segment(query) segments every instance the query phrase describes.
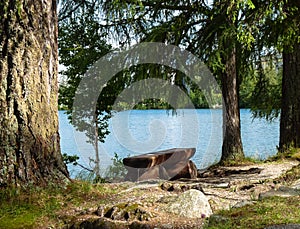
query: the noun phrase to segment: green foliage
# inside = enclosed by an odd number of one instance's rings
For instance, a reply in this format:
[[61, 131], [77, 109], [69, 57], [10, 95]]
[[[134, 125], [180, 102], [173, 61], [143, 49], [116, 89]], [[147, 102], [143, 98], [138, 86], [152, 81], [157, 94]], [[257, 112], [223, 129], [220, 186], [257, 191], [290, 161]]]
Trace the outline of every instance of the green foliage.
[[109, 181], [114, 181], [123, 180], [127, 172], [127, 171], [123, 163], [123, 158], [120, 158], [117, 153], [114, 153], [114, 157], [110, 160], [112, 160], [112, 165], [109, 166], [103, 176], [103, 177], [95, 175], [95, 171], [94, 171], [78, 163], [79, 157], [76, 155], [68, 155], [64, 153], [63, 155], [63, 159], [66, 165], [67, 164], [71, 164], [75, 166], [78, 166], [82, 169], [76, 174], [75, 179], [78, 180], [93, 183], [105, 183]]
[[253, 98], [253, 92], [255, 88], [257, 78], [256, 77], [255, 73], [252, 73], [254, 74], [250, 77], [245, 77], [242, 82], [240, 86], [240, 91], [239, 89], [240, 96], [239, 107], [242, 108], [250, 108], [251, 106], [251, 102]]
[[166, 102], [160, 99], [156, 99], [150, 98], [139, 102], [139, 103], [134, 106], [134, 109], [146, 110], [149, 109], [172, 109], [172, 107]]
[[17, 9], [17, 13], [20, 18], [23, 10], [23, 5], [21, 0], [20, 0], [16, 2]]
[[[203, 93], [200, 89], [196, 87], [197, 88], [192, 88], [189, 94], [189, 96], [192, 102], [196, 109], [197, 108], [208, 108], [209, 106], [209, 105], [206, 99], [204, 94]], [[220, 102], [219, 104], [221, 104]]]
[[291, 197], [287, 198], [277, 197], [272, 198], [268, 198], [257, 202], [252, 205], [248, 205], [244, 207], [238, 208], [232, 208], [228, 210], [219, 211], [216, 215], [211, 216], [208, 220], [208, 223], [203, 227], [206, 229], [214, 229], [212, 228], [221, 229], [237, 228], [246, 229], [251, 228], [255, 229], [262, 228], [273, 225], [292, 224], [300, 224], [300, 218], [299, 197]]
[[[7, 16], [7, 15], [9, 7], [9, 1], [1, 1], [0, 4], [0, 20], [2, 20], [8, 17]], [[1, 33], [1, 29], [0, 31]]]
[[65, 164], [73, 164], [74, 166], [78, 165], [77, 159], [78, 161], [79, 159], [80, 158], [76, 155], [68, 155], [65, 153], [61, 156], [63, 156], [63, 160]]
[[78, 172], [75, 177], [76, 180], [86, 182], [92, 184], [102, 183], [106, 183], [107, 181], [106, 179], [101, 177], [102, 176], [96, 175], [94, 171], [83, 168], [83, 169]]
[[259, 118], [265, 118], [270, 121], [278, 117], [280, 113], [281, 103], [281, 99], [282, 95], [281, 90], [282, 74], [281, 69], [277, 69], [274, 67], [267, 66], [256, 74], [256, 79], [251, 82], [255, 84], [255, 86], [250, 99], [250, 106], [254, 117]]
[[297, 148], [292, 145], [289, 146], [284, 149], [285, 150], [277, 149], [278, 151], [276, 155], [272, 156], [266, 160], [269, 161], [277, 161], [287, 159], [292, 159], [300, 161], [300, 148]]
[[[59, 22], [59, 53], [60, 63], [66, 68], [60, 72], [62, 81], [60, 84], [59, 93], [59, 106], [67, 109], [67, 113], [71, 114], [73, 107], [73, 102], [76, 90], [82, 78], [88, 69], [100, 58], [111, 50], [111, 46], [105, 42], [106, 33], [102, 29], [96, 14], [95, 9], [91, 10], [83, 10], [78, 12], [73, 17]], [[97, 110], [97, 121], [99, 126], [98, 131], [98, 136], [100, 141], [104, 141], [105, 136], [109, 133], [107, 129], [108, 124], [107, 122], [110, 117], [109, 110], [104, 108], [105, 104]], [[72, 124], [80, 131], [91, 129], [88, 123], [81, 122]], [[92, 142], [95, 133], [92, 128], [92, 133], [86, 133], [91, 141]]]
[[75, 179], [81, 181], [87, 182], [92, 184], [93, 183], [94, 183], [95, 176], [94, 172], [85, 170], [84, 169], [82, 170], [76, 174]]
[[118, 180], [124, 180], [125, 174], [126, 176], [127, 171], [123, 163], [123, 158], [120, 158], [117, 153], [114, 153], [114, 157], [112, 159], [112, 165], [111, 165], [107, 168], [106, 175], [105, 175], [107, 179], [115, 181]]
[[[102, 1], [103, 10], [106, 14], [107, 24], [113, 25], [109, 28], [120, 37], [126, 37], [126, 40], [119, 38], [121, 45], [132, 40], [132, 36], [136, 36], [140, 37], [142, 41], [152, 41], [165, 42], [185, 47], [207, 62], [210, 67], [217, 76], [225, 70], [224, 59], [226, 55], [234, 46], [238, 47], [238, 61], [240, 82], [246, 82], [252, 84], [252, 79], [256, 82], [254, 78], [250, 76], [250, 80], [244, 80], [252, 70], [253, 66], [253, 61], [254, 45], [259, 45], [256, 40], [261, 32], [259, 31], [260, 27], [265, 22], [264, 18], [270, 18], [276, 10], [277, 3], [263, 4], [256, 1], [213, 1], [212, 7], [208, 6], [203, 3], [199, 4], [190, 1], [172, 2], [161, 4], [156, 4], [150, 1], [132, 1], [128, 2], [120, 0], [116, 1]], [[195, 106], [200, 108], [207, 107], [207, 102], [200, 90], [188, 84], [186, 79], [181, 88], [186, 88]], [[250, 99], [252, 94], [253, 84], [249, 90], [244, 84], [241, 91], [241, 107], [251, 106]], [[137, 78], [144, 78], [141, 68], [130, 69], [131, 72], [136, 72], [138, 77], [130, 82], [135, 82]], [[144, 106], [142, 102], [135, 106], [140, 109], [153, 108], [147, 101]], [[163, 105], [157, 105], [160, 107], [166, 107]], [[180, 76], [177, 81], [180, 82]]]
[[[95, 150], [94, 170], [97, 180], [99, 176], [99, 160], [98, 141], [104, 142], [105, 137], [109, 134], [108, 127], [108, 121], [111, 117], [111, 113], [109, 107], [111, 100], [107, 99], [112, 93], [104, 92], [104, 98], [101, 95], [98, 103], [92, 118], [88, 116], [84, 111], [79, 114], [80, 115], [73, 120], [71, 116], [73, 109], [73, 104], [76, 91], [79, 93], [87, 93], [85, 92], [78, 92], [77, 89], [79, 84], [87, 70], [99, 59], [111, 50], [111, 46], [106, 43], [105, 39], [107, 35], [100, 23], [99, 15], [97, 15], [97, 8], [91, 7], [84, 4], [75, 8], [78, 10], [71, 11], [69, 15], [59, 22], [59, 51], [60, 63], [66, 68], [60, 72], [62, 81], [60, 84], [59, 93], [59, 106], [65, 108], [71, 122], [75, 127], [79, 131], [85, 132], [89, 142], [94, 146]], [[76, 164], [75, 158], [67, 158], [69, 163], [71, 159]], [[115, 90], [111, 88], [105, 91], [110, 91]], [[92, 119], [92, 123], [88, 122]]]
[[99, 23], [95, 17], [94, 19], [94, 13], [91, 12], [86, 14], [78, 15], [71, 20], [59, 22], [59, 51], [60, 63], [66, 68], [60, 72], [62, 80], [59, 93], [59, 104], [71, 110], [72, 108], [75, 92], [83, 76], [86, 72], [88, 68], [92, 65], [100, 58], [111, 50], [110, 46], [106, 44], [105, 39], [106, 34], [102, 31]]
[[[76, 155], [68, 155], [65, 153], [61, 156], [63, 156], [63, 160], [66, 165], [69, 164], [73, 164], [71, 165], [77, 166], [82, 169], [75, 175], [75, 179], [78, 180], [85, 181], [93, 183], [105, 183], [106, 181], [105, 179], [100, 176], [100, 171], [95, 171], [95, 168], [91, 169], [79, 163], [78, 164], [79, 157]], [[90, 162], [96, 163], [94, 160], [90, 159]]]

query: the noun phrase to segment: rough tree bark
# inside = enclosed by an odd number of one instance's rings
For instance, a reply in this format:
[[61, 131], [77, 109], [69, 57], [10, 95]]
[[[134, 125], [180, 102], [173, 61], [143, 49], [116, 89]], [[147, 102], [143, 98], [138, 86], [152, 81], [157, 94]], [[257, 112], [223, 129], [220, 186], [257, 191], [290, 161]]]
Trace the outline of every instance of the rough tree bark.
[[68, 173], [61, 156], [58, 130], [57, 98], [58, 94], [57, 67], [58, 62], [57, 53], [57, 29], [56, 0], [37, 1], [33, 0], [5, 0], [0, 3], [0, 126], [0, 186], [23, 185], [29, 184], [40, 185], [61, 181], [68, 177]]
[[283, 68], [282, 91], [282, 104], [281, 108], [280, 131], [280, 136], [279, 147], [280, 151], [284, 151], [290, 147], [300, 148], [300, 43], [296, 43], [292, 50], [286, 49], [283, 54]]
[[222, 84], [222, 93], [224, 101], [223, 118], [223, 140], [221, 162], [223, 164], [231, 161], [233, 162], [244, 158], [241, 136], [240, 115], [239, 107], [238, 88], [237, 76], [236, 67], [236, 49], [233, 47], [228, 56], [224, 58], [225, 68], [221, 78]]
[[[280, 129], [279, 150], [282, 152], [286, 150], [290, 147], [300, 148], [300, 44], [299, 39], [296, 31], [296, 35], [292, 35], [291, 37], [284, 33], [285, 36], [292, 41], [290, 46], [290, 43], [284, 47], [283, 56], [283, 67], [282, 90], [282, 103], [281, 108]], [[294, 25], [299, 25], [300, 19], [299, 13], [300, 11], [300, 0], [294, 0], [285, 2], [284, 9], [285, 13], [288, 15], [284, 22], [285, 27], [294, 29], [296, 28], [290, 27]]]

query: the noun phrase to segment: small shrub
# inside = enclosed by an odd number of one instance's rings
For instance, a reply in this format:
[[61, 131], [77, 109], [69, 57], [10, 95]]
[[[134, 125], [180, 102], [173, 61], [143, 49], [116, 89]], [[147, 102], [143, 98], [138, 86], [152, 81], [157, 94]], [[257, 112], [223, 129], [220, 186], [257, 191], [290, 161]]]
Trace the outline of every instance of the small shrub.
[[76, 155], [68, 155], [65, 153], [61, 156], [63, 156], [63, 160], [66, 165], [69, 164], [73, 164], [74, 166], [78, 165], [77, 159], [78, 161], [79, 159], [80, 158]]
[[123, 158], [120, 158], [117, 153], [114, 153], [114, 157], [112, 159], [112, 165], [111, 165], [107, 168], [106, 177], [107, 179], [115, 181], [119, 181], [123, 180], [127, 172], [127, 171], [123, 163]]

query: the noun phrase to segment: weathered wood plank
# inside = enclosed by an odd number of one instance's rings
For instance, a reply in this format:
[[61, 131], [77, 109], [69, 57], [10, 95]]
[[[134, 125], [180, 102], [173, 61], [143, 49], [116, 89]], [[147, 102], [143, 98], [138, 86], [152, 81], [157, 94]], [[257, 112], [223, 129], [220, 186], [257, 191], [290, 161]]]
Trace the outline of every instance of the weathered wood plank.
[[160, 179], [164, 179], [195, 178], [197, 173], [197, 169], [193, 162], [190, 161], [190, 158], [194, 156], [196, 149], [194, 148], [176, 148], [172, 149], [165, 150], [124, 158], [123, 162], [127, 169], [128, 173], [125, 179], [133, 181], [139, 180]]

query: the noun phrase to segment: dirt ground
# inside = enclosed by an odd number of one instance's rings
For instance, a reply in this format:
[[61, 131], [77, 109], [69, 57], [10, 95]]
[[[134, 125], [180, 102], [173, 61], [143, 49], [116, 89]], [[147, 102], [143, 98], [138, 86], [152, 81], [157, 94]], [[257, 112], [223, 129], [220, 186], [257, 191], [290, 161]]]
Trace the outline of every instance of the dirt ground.
[[[202, 228], [205, 219], [193, 218], [184, 218], [170, 213], [166, 211], [166, 205], [170, 200], [175, 198], [187, 189], [194, 188], [201, 190], [207, 197], [214, 213], [222, 209], [228, 209], [234, 206], [241, 206], [244, 204], [249, 204], [259, 198], [259, 194], [271, 190], [276, 190], [281, 184], [273, 182], [292, 167], [299, 165], [299, 161], [283, 160], [285, 161], [264, 163], [245, 166], [229, 167], [219, 167], [201, 172], [199, 178], [192, 180], [166, 181], [160, 180], [156, 180], [144, 182], [126, 182], [106, 184], [110, 189], [120, 190], [110, 200], [105, 202], [105, 205], [114, 206], [123, 203], [127, 203], [136, 204], [142, 211], [147, 213], [148, 217], [144, 220], [126, 221], [127, 220], [106, 219], [104, 220], [117, 224], [116, 228]], [[70, 209], [70, 212], [65, 212], [64, 215], [72, 215], [72, 222], [77, 222], [77, 227], [74, 226], [70, 228], [79, 228], [80, 222], [97, 220], [100, 216], [96, 214], [99, 204], [82, 211], [82, 208], [74, 209]]]

